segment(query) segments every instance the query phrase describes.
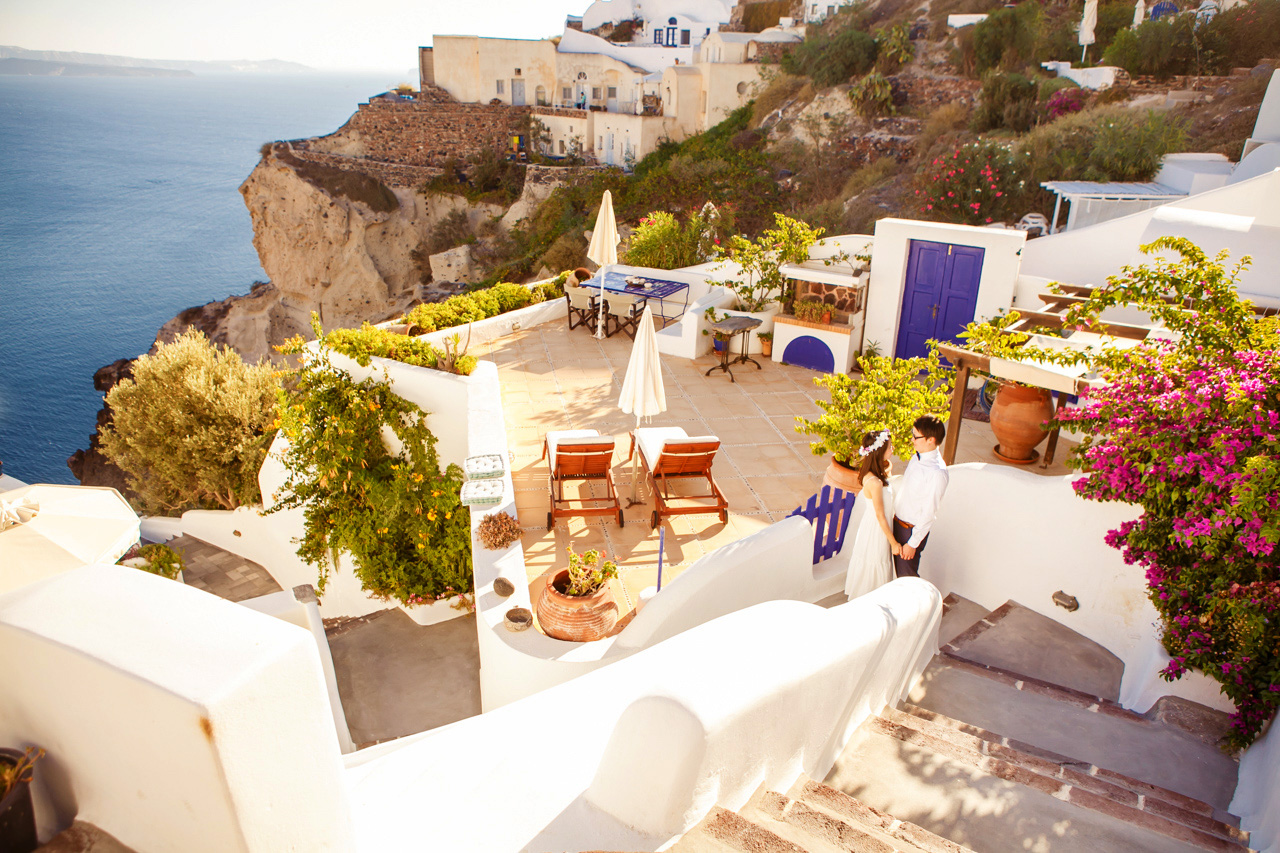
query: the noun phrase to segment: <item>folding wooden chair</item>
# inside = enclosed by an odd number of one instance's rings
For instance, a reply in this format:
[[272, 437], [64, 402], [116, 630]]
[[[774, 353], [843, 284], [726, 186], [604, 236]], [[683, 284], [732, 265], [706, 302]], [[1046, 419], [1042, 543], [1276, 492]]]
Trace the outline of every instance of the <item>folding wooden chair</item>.
[[[545, 436], [543, 458], [549, 462], [549, 488], [550, 508], [547, 518], [547, 529], [552, 529], [557, 518], [616, 515], [618, 526], [624, 525], [624, 514], [617, 495], [612, 474], [612, 461], [615, 444], [611, 437], [601, 437], [596, 430], [552, 431]], [[607, 493], [604, 497], [566, 498], [562, 492], [565, 481], [597, 481], [604, 481]]]
[[[642, 297], [630, 297], [625, 295], [611, 294], [606, 301], [606, 322], [611, 321], [614, 325], [613, 332], [624, 331], [633, 341], [637, 332], [639, 320], [643, 312], [647, 300]], [[612, 334], [606, 325], [606, 336]]]
[[794, 509], [788, 517], [800, 515], [814, 524], [815, 531], [814, 536], [813, 566], [835, 555], [841, 548], [845, 539], [855, 501], [855, 494], [824, 485], [819, 493], [809, 497], [805, 505]]
[[572, 285], [565, 285], [565, 296], [568, 307], [568, 321], [570, 330], [585, 324], [594, 333], [598, 318], [598, 305], [596, 301], [597, 294], [591, 289]]
[[[629, 459], [638, 451], [654, 496], [656, 508], [651, 516], [651, 528], [656, 529], [664, 517], [686, 514], [718, 513], [721, 522], [728, 522], [728, 502], [712, 478], [712, 466], [720, 444], [718, 437], [712, 436], [689, 437], [681, 427], [638, 428], [632, 433]], [[670, 490], [672, 481], [683, 481], [704, 478], [710, 489], [710, 493], [690, 495], [673, 495]], [[685, 501], [712, 498], [713, 504], [697, 504], [690, 506], [674, 506], [669, 502], [674, 499]]]

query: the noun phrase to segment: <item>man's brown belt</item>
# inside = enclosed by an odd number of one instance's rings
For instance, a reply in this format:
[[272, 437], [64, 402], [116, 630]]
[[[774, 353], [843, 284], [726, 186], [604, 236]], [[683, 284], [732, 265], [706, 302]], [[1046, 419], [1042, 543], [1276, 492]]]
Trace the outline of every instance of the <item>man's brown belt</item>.
[[911, 529], [916, 525], [911, 524], [902, 520], [895, 515], [893, 519], [894, 522], [906, 528]]

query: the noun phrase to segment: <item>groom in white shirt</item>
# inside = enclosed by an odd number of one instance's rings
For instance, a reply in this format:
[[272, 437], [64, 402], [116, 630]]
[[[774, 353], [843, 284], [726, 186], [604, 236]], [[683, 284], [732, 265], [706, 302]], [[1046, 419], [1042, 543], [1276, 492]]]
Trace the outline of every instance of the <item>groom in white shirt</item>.
[[915, 454], [910, 460], [897, 490], [893, 530], [895, 540], [902, 545], [901, 554], [893, 557], [897, 577], [918, 576], [920, 554], [924, 549], [940, 503], [948, 484], [949, 476], [939, 448], [945, 436], [945, 425], [939, 418], [926, 414], [915, 421], [912, 429]]

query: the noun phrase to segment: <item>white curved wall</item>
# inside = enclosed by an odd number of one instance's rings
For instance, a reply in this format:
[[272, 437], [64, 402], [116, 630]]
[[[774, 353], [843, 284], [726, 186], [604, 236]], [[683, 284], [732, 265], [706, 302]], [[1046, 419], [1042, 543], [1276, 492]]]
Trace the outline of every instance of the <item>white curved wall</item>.
[[613, 849], [653, 850], [696, 822], [713, 805], [739, 809], [762, 782], [784, 791], [801, 772], [822, 778], [854, 730], [867, 716], [900, 699], [934, 653], [942, 603], [936, 590], [920, 580], [904, 579], [830, 611], [797, 602], [769, 602], [714, 620], [607, 667], [525, 699], [347, 764], [360, 846], [372, 850], [408, 849], [419, 837], [420, 828], [402, 818], [431, 802], [439, 810], [458, 803], [452, 819], [431, 824], [433, 849], [457, 851]]
[[135, 851], [210, 851], [351, 850], [354, 846], [348, 795], [342, 783], [340, 753], [315, 642], [306, 630], [183, 585], [129, 568], [94, 564], [0, 596], [0, 743], [43, 746], [48, 755], [37, 765], [33, 789], [42, 839], [67, 826], [74, 817], [95, 824]]
[[[1104, 535], [1124, 521], [1137, 517], [1138, 509], [1132, 505], [1086, 501], [1076, 496], [1070, 484], [1074, 477], [1045, 477], [1007, 466], [974, 463], [951, 466], [949, 485], [921, 562], [921, 575], [936, 584], [944, 595], [954, 592], [992, 610], [1011, 599], [1060, 623], [1101, 644], [1125, 662], [1120, 701], [1126, 707], [1143, 713], [1162, 695], [1177, 695], [1223, 710], [1233, 709], [1213, 680], [1194, 672], [1173, 683], [1164, 682], [1157, 673], [1168, 662], [1155, 627], [1159, 616], [1147, 598], [1143, 569], [1124, 563], [1119, 553], [1105, 544]], [[1081, 607], [1072, 613], [1053, 604], [1051, 596], [1058, 589], [1077, 597]]]

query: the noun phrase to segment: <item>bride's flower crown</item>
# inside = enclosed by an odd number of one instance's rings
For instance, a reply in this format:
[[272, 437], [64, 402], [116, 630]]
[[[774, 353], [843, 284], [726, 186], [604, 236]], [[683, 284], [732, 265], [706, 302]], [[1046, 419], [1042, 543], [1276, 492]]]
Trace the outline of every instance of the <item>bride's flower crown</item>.
[[860, 457], [865, 457], [873, 453], [883, 446], [890, 435], [890, 431], [887, 429], [881, 431], [870, 445], [860, 448], [858, 452]]

